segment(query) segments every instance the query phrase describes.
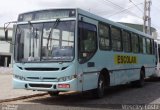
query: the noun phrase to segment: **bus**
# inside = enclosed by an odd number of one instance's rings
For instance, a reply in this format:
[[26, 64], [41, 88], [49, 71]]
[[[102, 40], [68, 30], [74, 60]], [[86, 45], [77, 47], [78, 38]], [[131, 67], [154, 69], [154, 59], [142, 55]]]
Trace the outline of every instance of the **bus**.
[[[100, 98], [104, 96], [105, 89], [109, 87], [128, 83], [132, 83], [138, 87], [142, 87], [144, 84], [144, 79], [149, 77], [155, 74], [155, 63], [156, 61], [154, 47], [154, 39], [149, 35], [134, 29], [106, 19], [81, 9], [77, 8], [60, 8], [58, 9], [50, 9], [34, 11], [20, 14], [17, 21], [14, 25], [13, 43], [14, 47], [13, 60], [13, 87], [16, 89], [23, 89], [48, 92], [52, 96], [59, 95], [59, 92], [73, 91], [77, 91], [81, 92], [86, 91], [91, 91], [95, 97]], [[7, 40], [7, 28], [5, 28], [5, 35]]]

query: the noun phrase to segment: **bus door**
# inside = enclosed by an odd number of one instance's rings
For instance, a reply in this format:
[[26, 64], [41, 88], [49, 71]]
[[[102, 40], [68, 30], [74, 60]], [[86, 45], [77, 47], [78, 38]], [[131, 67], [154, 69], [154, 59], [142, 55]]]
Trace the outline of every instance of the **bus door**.
[[97, 33], [98, 21], [92, 19], [81, 15], [79, 15], [78, 28], [78, 55], [79, 65], [78, 67], [82, 69], [83, 78], [82, 82], [83, 86], [83, 91], [93, 89], [97, 87], [98, 75], [98, 74], [96, 66], [96, 59], [97, 45]]

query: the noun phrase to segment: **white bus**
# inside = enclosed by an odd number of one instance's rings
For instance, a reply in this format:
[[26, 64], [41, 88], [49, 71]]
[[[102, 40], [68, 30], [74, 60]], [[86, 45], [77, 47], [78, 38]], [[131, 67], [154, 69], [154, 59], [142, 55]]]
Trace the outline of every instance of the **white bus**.
[[[15, 25], [13, 39], [14, 37], [14, 50], [13, 85], [15, 89], [22, 89], [42, 91], [47, 91], [51, 95], [57, 95], [61, 92], [70, 91], [86, 91], [91, 90], [95, 96], [100, 98], [104, 96], [104, 89], [108, 87], [132, 82], [139, 87], [144, 85], [144, 79], [151, 76], [155, 73], [155, 61], [156, 63], [154, 48], [154, 41], [151, 36], [143, 33], [134, 29], [111, 21], [78, 8], [68, 8], [66, 9], [58, 9], [42, 10], [24, 13], [20, 14], [17, 22]], [[6, 39], [7, 37], [7, 28], [6, 31]]]

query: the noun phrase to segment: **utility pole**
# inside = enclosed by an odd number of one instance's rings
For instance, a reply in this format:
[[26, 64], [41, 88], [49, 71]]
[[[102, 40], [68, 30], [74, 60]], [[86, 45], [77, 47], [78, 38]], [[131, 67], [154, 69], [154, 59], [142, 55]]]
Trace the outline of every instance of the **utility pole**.
[[143, 32], [151, 35], [151, 19], [150, 15], [151, 7], [151, 2], [152, 4], [151, 0], [145, 0], [144, 3], [144, 18], [143, 16], [144, 23], [143, 28]]

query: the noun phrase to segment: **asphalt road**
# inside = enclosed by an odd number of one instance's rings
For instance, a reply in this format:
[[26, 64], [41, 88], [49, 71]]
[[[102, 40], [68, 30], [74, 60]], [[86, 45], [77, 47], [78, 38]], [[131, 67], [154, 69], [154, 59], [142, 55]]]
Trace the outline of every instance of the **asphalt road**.
[[144, 87], [142, 88], [135, 88], [129, 85], [125, 85], [121, 86], [113, 87], [106, 91], [106, 94], [104, 98], [100, 99], [94, 99], [91, 94], [87, 92], [85, 93], [73, 93], [61, 94], [60, 96], [56, 97], [51, 97], [48, 95], [21, 100], [5, 103], [3, 103], [8, 105], [3, 105], [4, 108], [4, 106], [13, 105], [17, 106], [16, 110], [27, 110], [31, 109], [44, 110], [65, 110], [63, 109], [70, 110], [90, 110], [109, 109], [122, 109], [120, 108], [128, 109], [123, 107], [125, 107], [130, 106], [129, 110], [134, 110], [137, 108], [132, 109], [132, 107], [148, 107], [148, 109], [146, 108], [145, 110], [149, 110], [152, 108], [151, 107], [155, 110], [156, 110], [160, 109], [160, 80], [151, 80], [146, 82]]

